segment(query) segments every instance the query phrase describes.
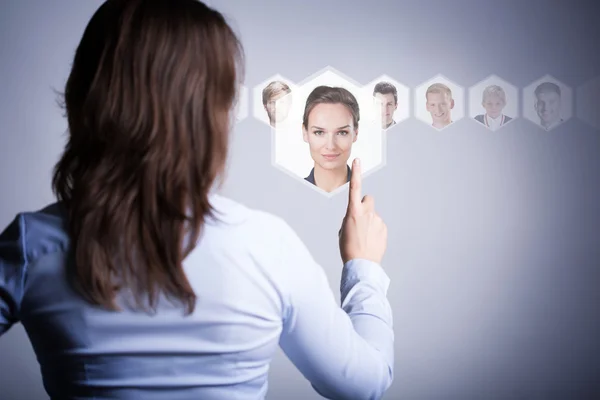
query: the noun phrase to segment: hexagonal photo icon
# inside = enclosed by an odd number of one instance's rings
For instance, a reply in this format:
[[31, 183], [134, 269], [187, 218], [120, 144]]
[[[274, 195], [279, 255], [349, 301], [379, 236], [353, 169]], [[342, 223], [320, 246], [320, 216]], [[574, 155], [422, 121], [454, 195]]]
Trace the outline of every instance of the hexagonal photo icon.
[[235, 112], [234, 110], [236, 122], [239, 122], [248, 117], [249, 111], [249, 90], [245, 85], [241, 85], [237, 100], [235, 106]]
[[599, 76], [584, 83], [577, 88], [577, 93], [576, 114], [578, 118], [592, 127], [600, 130], [600, 76]]
[[545, 76], [533, 82], [523, 89], [523, 116], [545, 130], [549, 131], [557, 127], [572, 117], [573, 111], [573, 100], [572, 89], [566, 85], [550, 75]]
[[476, 84], [469, 89], [469, 117], [492, 131], [496, 131], [518, 118], [519, 104], [519, 94], [517, 88], [494, 74]]
[[[329, 197], [343, 191], [351, 176], [351, 165], [354, 158], [360, 157], [363, 177], [367, 176], [385, 164], [384, 138], [379, 112], [373, 106], [373, 95], [365, 92], [359, 84], [330, 67], [326, 67], [297, 85], [288, 118], [272, 130], [272, 162], [274, 166], [322, 194]], [[285, 96], [276, 101], [276, 107], [285, 100]]]
[[[279, 75], [275, 75], [255, 86], [253, 90], [253, 114], [255, 118], [276, 129], [277, 124], [285, 123], [288, 117], [293, 101], [293, 95], [296, 85], [290, 80]], [[284, 101], [277, 101], [285, 97]]]
[[416, 88], [414, 101], [415, 117], [430, 126], [440, 131], [464, 117], [465, 113], [464, 108], [464, 89], [439, 73], [438, 75], [423, 83]]
[[388, 130], [410, 117], [410, 89], [387, 75], [382, 75], [364, 86], [363, 90], [371, 95], [375, 100], [372, 105], [375, 109], [375, 114], [380, 115], [381, 129]]

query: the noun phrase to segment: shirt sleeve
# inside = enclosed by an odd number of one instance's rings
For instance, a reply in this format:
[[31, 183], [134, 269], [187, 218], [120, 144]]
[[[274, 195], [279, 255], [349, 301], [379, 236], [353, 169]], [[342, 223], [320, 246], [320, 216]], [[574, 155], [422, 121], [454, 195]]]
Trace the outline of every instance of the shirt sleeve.
[[391, 308], [386, 296], [390, 280], [381, 266], [373, 262], [358, 259], [347, 262], [343, 267], [341, 286], [341, 307], [337, 304], [323, 268], [316, 263], [304, 245], [291, 228], [287, 227], [283, 239], [281, 262], [285, 264], [281, 268], [287, 273], [283, 327], [280, 343], [281, 348], [319, 394], [330, 399], [380, 399], [392, 383], [394, 364], [394, 338]]
[[9, 330], [11, 326], [19, 321], [19, 310], [21, 301], [23, 294], [23, 287], [24, 271], [26, 263], [24, 238], [23, 234], [24, 228], [24, 220], [22, 215], [18, 215], [13, 221], [0, 235], [0, 337]]

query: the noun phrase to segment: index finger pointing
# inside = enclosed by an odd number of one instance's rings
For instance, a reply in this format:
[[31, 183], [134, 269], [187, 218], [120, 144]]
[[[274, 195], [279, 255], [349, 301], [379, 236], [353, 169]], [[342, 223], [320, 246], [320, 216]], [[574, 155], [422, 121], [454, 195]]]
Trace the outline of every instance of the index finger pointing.
[[349, 187], [349, 194], [348, 211], [356, 211], [360, 208], [362, 201], [362, 175], [361, 170], [360, 159], [356, 158], [353, 162]]

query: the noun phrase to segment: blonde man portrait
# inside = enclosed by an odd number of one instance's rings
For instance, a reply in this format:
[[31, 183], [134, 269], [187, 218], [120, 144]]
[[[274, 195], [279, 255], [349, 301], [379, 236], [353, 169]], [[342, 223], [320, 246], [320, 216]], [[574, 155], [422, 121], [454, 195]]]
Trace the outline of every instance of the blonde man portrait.
[[434, 83], [428, 87], [425, 95], [426, 99], [426, 110], [430, 113], [432, 120], [432, 126], [438, 129], [442, 129], [451, 124], [452, 122], [452, 110], [455, 105], [451, 90], [447, 85], [440, 83]]

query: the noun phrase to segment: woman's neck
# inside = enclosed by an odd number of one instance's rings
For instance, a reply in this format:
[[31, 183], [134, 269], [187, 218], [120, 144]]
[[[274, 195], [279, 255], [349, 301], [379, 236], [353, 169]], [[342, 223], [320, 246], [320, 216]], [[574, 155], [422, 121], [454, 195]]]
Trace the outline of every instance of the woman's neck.
[[345, 164], [337, 168], [333, 169], [324, 169], [319, 165], [315, 163], [314, 170], [314, 177], [316, 186], [323, 190], [327, 192], [331, 192], [347, 183], [348, 172], [348, 168]]

